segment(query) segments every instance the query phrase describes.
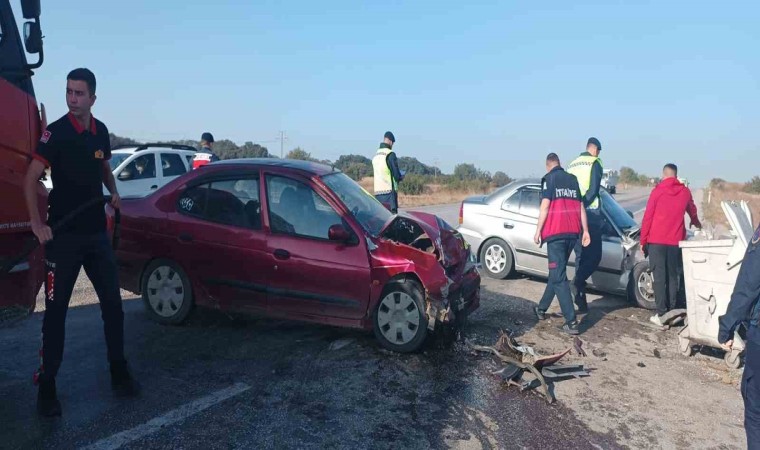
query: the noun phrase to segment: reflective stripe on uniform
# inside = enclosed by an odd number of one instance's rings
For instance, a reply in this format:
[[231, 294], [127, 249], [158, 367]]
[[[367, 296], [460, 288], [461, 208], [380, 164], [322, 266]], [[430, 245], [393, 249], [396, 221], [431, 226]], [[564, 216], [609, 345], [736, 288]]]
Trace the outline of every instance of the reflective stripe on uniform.
[[392, 176], [392, 174], [387, 162], [387, 156], [393, 152], [390, 149], [380, 148], [372, 161], [374, 176], [374, 191], [375, 195], [389, 193], [397, 190], [397, 185], [396, 181]]
[[[581, 195], [584, 197], [590, 186], [591, 182], [591, 175], [593, 164], [598, 161], [601, 167], [602, 163], [600, 158], [589, 155], [580, 155], [569, 165], [566, 171], [576, 177], [581, 191]], [[599, 209], [599, 198], [597, 197], [586, 209]]]

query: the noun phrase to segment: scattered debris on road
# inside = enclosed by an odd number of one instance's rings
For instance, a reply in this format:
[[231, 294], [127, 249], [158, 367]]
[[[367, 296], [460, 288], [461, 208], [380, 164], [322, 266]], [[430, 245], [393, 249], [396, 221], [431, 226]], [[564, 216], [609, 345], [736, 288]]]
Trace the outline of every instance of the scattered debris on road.
[[[508, 365], [492, 374], [498, 376], [509, 385], [519, 387], [521, 392], [541, 387], [541, 393], [551, 405], [556, 400], [547, 383], [569, 378], [577, 378], [591, 375], [582, 365], [556, 365], [562, 358], [571, 352], [571, 348], [556, 354], [544, 356], [539, 354], [531, 347], [518, 344], [514, 339], [511, 332], [502, 330], [495, 346], [480, 346], [467, 342], [468, 346], [475, 352], [490, 353]], [[574, 346], [579, 355], [586, 356], [581, 340], [575, 337]], [[528, 371], [534, 378], [527, 380], [523, 380], [523, 376]]]

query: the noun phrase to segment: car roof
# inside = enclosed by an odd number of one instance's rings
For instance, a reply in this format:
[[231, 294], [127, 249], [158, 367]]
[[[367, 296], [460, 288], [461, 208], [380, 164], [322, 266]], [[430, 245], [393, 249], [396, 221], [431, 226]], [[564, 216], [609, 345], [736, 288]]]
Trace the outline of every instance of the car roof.
[[196, 151], [190, 150], [181, 149], [163, 148], [156, 148], [150, 147], [146, 148], [142, 147], [134, 147], [132, 148], [120, 148], [112, 151], [112, 154], [125, 154], [129, 155], [134, 154], [141, 152], [149, 152], [159, 150], [163, 152], [170, 153], [196, 153]]
[[240, 158], [220, 161], [209, 164], [217, 167], [222, 166], [238, 167], [243, 166], [252, 166], [283, 168], [297, 170], [310, 173], [319, 176], [323, 176], [328, 174], [340, 172], [341, 171], [332, 166], [315, 162], [299, 160], [272, 158]]
[[199, 150], [191, 146], [179, 144], [159, 143], [149, 143], [146, 144], [119, 145], [112, 148], [112, 153], [133, 153], [144, 150], [156, 149], [171, 150], [180, 150], [196, 152]]

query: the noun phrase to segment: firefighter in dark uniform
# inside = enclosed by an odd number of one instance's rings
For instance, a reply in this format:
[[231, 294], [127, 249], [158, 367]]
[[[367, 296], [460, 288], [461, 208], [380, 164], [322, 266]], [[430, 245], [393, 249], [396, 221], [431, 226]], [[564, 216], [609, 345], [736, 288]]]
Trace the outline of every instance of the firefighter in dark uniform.
[[214, 138], [212, 134], [208, 132], [203, 132], [201, 139], [201, 149], [194, 156], [192, 165], [193, 169], [197, 169], [209, 163], [219, 161], [219, 157], [213, 152]]
[[[43, 133], [25, 179], [25, 195], [33, 233], [45, 247], [46, 278], [45, 283], [45, 309], [42, 330], [41, 366], [35, 375], [35, 381], [39, 387], [37, 407], [42, 416], [61, 416], [61, 405], [57, 398], [55, 379], [63, 358], [65, 321], [70, 298], [81, 267], [83, 267], [95, 289], [100, 303], [110, 366], [112, 387], [116, 395], [131, 396], [138, 394], [139, 386], [128, 371], [123, 349], [123, 312], [115, 258], [107, 232], [104, 204], [96, 203], [53, 234], [51, 227], [56, 224], [69, 212], [95, 199], [103, 199], [103, 184], [112, 193], [111, 206], [120, 208], [120, 199], [108, 161], [111, 156], [108, 128], [92, 116], [91, 108], [95, 100], [96, 83], [94, 74], [87, 69], [74, 69], [67, 77], [66, 99], [69, 113], [48, 126]], [[50, 167], [53, 187], [49, 195], [47, 221], [40, 217], [37, 202], [37, 181], [46, 167]]]
[[566, 271], [568, 260], [578, 241], [578, 237], [581, 236], [581, 245], [587, 248], [591, 239], [589, 234], [586, 213], [582, 201], [581, 191], [576, 177], [568, 173], [561, 167], [559, 157], [553, 152], [546, 157], [546, 174], [542, 181], [540, 213], [534, 241], [537, 245], [547, 244], [549, 278], [542, 298], [534, 311], [539, 320], [543, 319], [556, 294], [565, 320], [562, 330], [571, 335], [579, 334], [578, 324]]
[[719, 318], [719, 331], [718, 340], [728, 352], [732, 348], [734, 332], [741, 323], [747, 324], [747, 345], [745, 351], [745, 364], [741, 388], [745, 409], [745, 418], [744, 422], [747, 438], [748, 450], [760, 450], [760, 227], [758, 227], [753, 236], [744, 257], [742, 264], [726, 314]]

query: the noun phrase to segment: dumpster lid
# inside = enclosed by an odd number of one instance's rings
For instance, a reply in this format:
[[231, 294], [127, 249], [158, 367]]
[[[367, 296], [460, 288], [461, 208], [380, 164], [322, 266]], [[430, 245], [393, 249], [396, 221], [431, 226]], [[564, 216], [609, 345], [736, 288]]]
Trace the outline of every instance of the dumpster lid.
[[754, 232], [752, 213], [747, 202], [743, 200], [739, 202], [733, 201], [723, 201], [721, 205], [725, 215], [732, 229], [732, 233], [736, 239], [734, 247], [729, 255], [727, 263], [730, 268], [741, 262]]

